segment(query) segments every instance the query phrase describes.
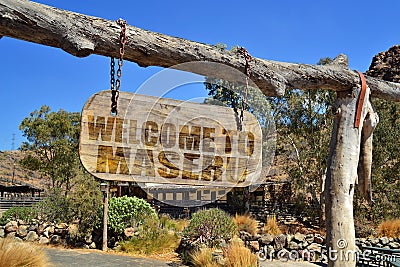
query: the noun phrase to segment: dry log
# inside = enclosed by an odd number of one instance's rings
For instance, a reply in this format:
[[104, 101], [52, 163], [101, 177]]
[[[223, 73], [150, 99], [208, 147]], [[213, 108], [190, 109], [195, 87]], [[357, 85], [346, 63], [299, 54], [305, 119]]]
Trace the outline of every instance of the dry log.
[[[0, 35], [6, 36], [54, 47], [58, 47], [75, 56], [84, 57], [93, 54], [118, 57], [118, 40], [120, 29], [116, 22], [63, 10], [24, 0], [0, 0]], [[232, 52], [213, 46], [148, 31], [128, 25], [125, 59], [136, 63], [141, 66], [154, 66], [169, 67], [182, 63], [194, 61], [206, 61], [218, 63], [230, 66], [243, 72], [245, 64], [244, 59]], [[303, 89], [325, 89], [337, 91], [344, 91], [353, 89], [359, 82], [357, 73], [348, 69], [331, 66], [324, 66], [278, 62], [254, 58], [251, 62], [251, 78], [264, 94], [276, 96], [283, 95], [286, 89], [294, 88]], [[386, 82], [370, 77], [366, 77], [373, 96], [394, 101], [400, 101], [400, 84]], [[231, 79], [230, 74], [223, 69], [195, 68], [197, 69], [184, 69], [203, 75]]]

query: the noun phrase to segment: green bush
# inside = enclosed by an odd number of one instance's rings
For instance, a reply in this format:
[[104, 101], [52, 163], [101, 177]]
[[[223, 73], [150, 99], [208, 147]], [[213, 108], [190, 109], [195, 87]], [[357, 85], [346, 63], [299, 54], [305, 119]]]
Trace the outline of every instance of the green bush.
[[33, 208], [31, 207], [25, 206], [21, 206], [23, 207], [13, 207], [4, 212], [1, 218], [0, 219], [0, 225], [4, 225], [10, 221], [17, 220], [22, 220], [26, 222], [28, 222], [35, 218], [35, 212]]
[[154, 220], [158, 220], [157, 214], [155, 210], [145, 200], [135, 197], [130, 197], [125, 196], [121, 197], [114, 197], [109, 200], [108, 221], [109, 229], [118, 234], [123, 234], [126, 227], [132, 227], [137, 228], [146, 222], [147, 219], [149, 221]]
[[192, 218], [187, 228], [184, 229], [183, 234], [184, 236], [192, 241], [199, 241], [209, 247], [218, 247], [223, 242], [228, 243], [231, 238], [237, 233], [237, 227], [232, 218], [223, 211], [219, 209], [211, 209], [207, 210], [202, 210], [193, 214]]

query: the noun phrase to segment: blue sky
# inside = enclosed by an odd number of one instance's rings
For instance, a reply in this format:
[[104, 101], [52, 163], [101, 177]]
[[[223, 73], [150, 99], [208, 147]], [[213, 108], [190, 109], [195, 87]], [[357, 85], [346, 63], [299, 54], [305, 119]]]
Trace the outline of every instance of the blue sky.
[[[131, 1], [127, 0], [113, 1], [98, 0], [94, 1], [34, 0], [37, 2], [72, 11], [113, 20], [123, 17], [131, 25], [145, 29], [209, 44], [225, 43], [229, 47], [237, 45], [246, 47], [252, 56], [279, 61], [314, 64], [322, 57], [334, 57], [341, 53], [348, 55], [350, 68], [363, 71], [367, 70], [374, 55], [399, 43], [400, 30], [399, 21], [400, 0], [364, 1], [323, 0], [315, 1], [308, 0], [242, 1]], [[109, 58], [94, 55], [84, 58], [76, 58], [59, 49], [48, 47], [4, 37], [0, 41], [0, 55], [2, 62], [0, 69], [2, 99], [0, 105], [0, 150], [10, 150], [12, 146], [12, 138], [15, 133], [15, 149], [24, 140], [18, 127], [23, 118], [28, 117], [30, 112], [46, 104], [54, 110], [80, 111], [86, 100], [97, 91], [109, 89]], [[142, 68], [131, 62], [126, 62], [123, 71], [121, 90], [133, 92], [152, 75], [161, 69], [156, 67]], [[204, 96], [206, 92], [197, 87], [189, 87], [175, 92], [172, 96], [176, 98], [185, 99]]]

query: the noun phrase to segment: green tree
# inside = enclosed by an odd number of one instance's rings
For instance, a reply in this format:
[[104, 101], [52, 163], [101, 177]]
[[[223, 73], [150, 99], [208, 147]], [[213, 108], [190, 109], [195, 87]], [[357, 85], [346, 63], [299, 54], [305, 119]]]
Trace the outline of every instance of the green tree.
[[[282, 159], [286, 172], [290, 176], [295, 195], [295, 201], [299, 202], [301, 207], [306, 209], [307, 213], [316, 216], [322, 217], [323, 209], [321, 196], [323, 183], [325, 176], [329, 151], [329, 145], [333, 123], [332, 107], [335, 100], [335, 94], [329, 91], [321, 90], [313, 90], [303, 91], [294, 89], [289, 91], [282, 97], [265, 97], [258, 89], [249, 87], [246, 102], [249, 104], [245, 107], [255, 115], [264, 131], [269, 131], [263, 136], [269, 136], [276, 129], [269, 126], [275, 121], [277, 132], [277, 139], [276, 156]], [[232, 107], [236, 114], [240, 114], [243, 98], [243, 86], [218, 79], [207, 79], [205, 84], [210, 96], [206, 103], [216, 104], [220, 103]], [[322, 58], [318, 64], [329, 64], [332, 60], [328, 58]], [[312, 203], [306, 203], [306, 197], [310, 193], [312, 197]]]
[[38, 110], [33, 111], [30, 115], [21, 122], [20, 129], [27, 140], [21, 146], [21, 150], [30, 152], [26, 157], [21, 160], [21, 164], [28, 169], [38, 171], [51, 178], [53, 188], [59, 188], [64, 187], [66, 196], [71, 188], [71, 178], [75, 177], [79, 171], [80, 166], [78, 154], [78, 146], [80, 127], [80, 114], [76, 112], [72, 113], [61, 110], [57, 112], [51, 112], [49, 106], [43, 106]]

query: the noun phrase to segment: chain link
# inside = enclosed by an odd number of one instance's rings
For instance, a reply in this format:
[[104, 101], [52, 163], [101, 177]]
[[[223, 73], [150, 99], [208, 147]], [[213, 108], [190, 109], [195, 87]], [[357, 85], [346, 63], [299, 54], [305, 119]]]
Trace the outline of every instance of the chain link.
[[246, 75], [246, 84], [243, 90], [242, 95], [241, 109], [240, 120], [239, 130], [241, 131], [243, 127], [244, 115], [244, 110], [248, 109], [247, 108], [247, 102], [248, 86], [248, 82], [250, 78], [250, 62], [252, 59], [251, 55], [248, 52], [245, 47], [239, 47], [237, 51], [240, 54], [244, 57], [245, 61], [245, 71], [244, 71]]
[[115, 81], [115, 72], [114, 67], [115, 63], [114, 62], [114, 58], [111, 58], [112, 63], [111, 64], [111, 94], [112, 92], [111, 101], [111, 113], [115, 115], [117, 115], [118, 111], [118, 106], [119, 90], [121, 82], [122, 70], [122, 68], [124, 61], [123, 59], [125, 51], [125, 45], [127, 40], [126, 35], [126, 27], [127, 23], [126, 21], [122, 19], [118, 19], [117, 24], [121, 27], [121, 31], [119, 39], [120, 46], [119, 51], [118, 64], [118, 68], [116, 74], [117, 74], [117, 78]]

